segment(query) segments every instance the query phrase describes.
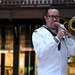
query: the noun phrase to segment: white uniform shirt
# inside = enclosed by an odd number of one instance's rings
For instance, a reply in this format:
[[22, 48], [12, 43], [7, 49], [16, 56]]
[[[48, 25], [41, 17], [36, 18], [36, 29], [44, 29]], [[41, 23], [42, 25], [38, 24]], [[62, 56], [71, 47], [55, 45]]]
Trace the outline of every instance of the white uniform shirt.
[[43, 27], [39, 27], [41, 28], [35, 30], [32, 36], [32, 40], [34, 47], [34, 49], [38, 57], [38, 75], [68, 75], [67, 66], [67, 59], [69, 55], [70, 57], [70, 53], [71, 55], [75, 55], [75, 49], [74, 46], [75, 48], [74, 40], [71, 38], [67, 38], [67, 37], [63, 39], [65, 40], [61, 40], [61, 47], [60, 51], [58, 51], [58, 47], [59, 41], [58, 43], [54, 40], [54, 36], [46, 29], [42, 26]]

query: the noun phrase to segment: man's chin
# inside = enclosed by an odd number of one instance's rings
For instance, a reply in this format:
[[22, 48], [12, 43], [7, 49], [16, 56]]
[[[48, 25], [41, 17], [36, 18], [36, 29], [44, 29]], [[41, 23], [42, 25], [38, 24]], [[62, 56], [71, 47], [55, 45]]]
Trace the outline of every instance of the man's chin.
[[58, 30], [58, 27], [56, 26], [52, 26], [54, 27], [48, 27], [53, 30]]

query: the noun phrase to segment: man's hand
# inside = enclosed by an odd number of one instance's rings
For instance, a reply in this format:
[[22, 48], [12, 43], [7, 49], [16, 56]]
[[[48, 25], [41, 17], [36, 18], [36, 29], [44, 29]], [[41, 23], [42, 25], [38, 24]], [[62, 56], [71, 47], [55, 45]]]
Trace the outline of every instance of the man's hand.
[[58, 34], [57, 35], [58, 39], [60, 39], [64, 36], [66, 35], [66, 27], [65, 29], [64, 25], [60, 24], [58, 27]]

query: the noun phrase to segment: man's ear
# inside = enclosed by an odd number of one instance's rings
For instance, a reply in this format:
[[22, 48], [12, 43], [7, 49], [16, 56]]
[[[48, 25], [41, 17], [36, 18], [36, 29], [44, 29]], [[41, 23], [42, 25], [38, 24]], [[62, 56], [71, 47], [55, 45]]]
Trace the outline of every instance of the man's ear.
[[45, 21], [49, 18], [46, 16], [44, 16]]

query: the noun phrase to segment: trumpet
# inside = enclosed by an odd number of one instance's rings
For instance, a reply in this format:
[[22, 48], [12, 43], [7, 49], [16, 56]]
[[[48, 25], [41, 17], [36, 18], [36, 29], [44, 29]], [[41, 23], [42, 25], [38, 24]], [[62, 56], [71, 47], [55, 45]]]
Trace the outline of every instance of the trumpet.
[[[73, 38], [74, 40], [75, 38], [75, 16], [71, 18], [70, 21], [65, 21], [64, 24], [63, 24], [66, 29], [62, 28], [60, 25], [60, 23], [55, 22], [54, 25], [56, 25], [64, 30], [65, 32], [68, 36]], [[66, 25], [66, 23], [67, 23], [67, 24]]]

